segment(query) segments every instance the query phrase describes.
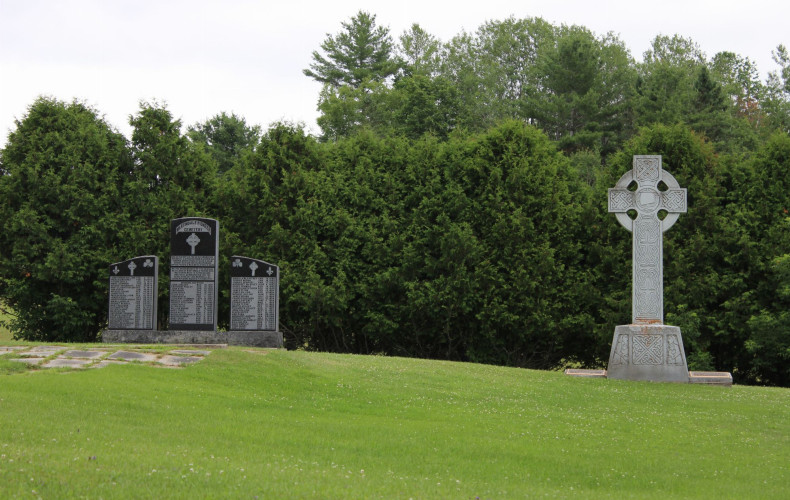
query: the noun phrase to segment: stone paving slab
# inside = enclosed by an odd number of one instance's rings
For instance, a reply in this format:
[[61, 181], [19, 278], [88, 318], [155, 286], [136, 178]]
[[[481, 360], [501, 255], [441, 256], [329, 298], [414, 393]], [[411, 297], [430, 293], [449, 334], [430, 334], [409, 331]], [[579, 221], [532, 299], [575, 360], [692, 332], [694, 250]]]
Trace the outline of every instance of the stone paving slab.
[[29, 347], [27, 346], [3, 346], [1, 347], [0, 348], [0, 353], [4, 353], [13, 352], [21, 350], [26, 349]]
[[160, 363], [169, 366], [179, 366], [187, 364], [195, 363], [203, 359], [202, 357], [188, 356], [179, 356], [165, 355], [157, 361]]
[[91, 366], [90, 368], [103, 368], [107, 366], [114, 365], [127, 365], [128, 363], [124, 361], [110, 360], [103, 360]]
[[30, 349], [30, 352], [56, 352], [68, 349], [64, 346], [52, 346], [46, 345], [44, 346], [35, 346]]
[[40, 363], [46, 358], [40, 357], [26, 357], [22, 358], [15, 358], [11, 359], [11, 361], [27, 363], [28, 364], [35, 365]]
[[145, 353], [129, 351], [119, 351], [107, 357], [107, 359], [120, 359], [128, 361], [139, 361], [143, 362], [156, 361], [158, 355], [149, 353]]
[[199, 350], [179, 349], [169, 351], [170, 354], [175, 354], [194, 355], [205, 356], [209, 355], [212, 351], [204, 350]]
[[18, 356], [23, 357], [43, 357], [41, 356], [47, 357], [53, 353], [45, 352], [36, 351], [38, 352], [28, 351], [26, 351], [28, 352], [21, 352], [17, 353]]
[[55, 358], [41, 366], [46, 368], [67, 367], [82, 367], [88, 365], [93, 362], [89, 360], [73, 359]]
[[68, 358], [77, 358], [94, 359], [99, 358], [108, 353], [110, 351], [90, 350], [69, 350], [61, 355]]
[[[0, 346], [0, 354], [13, 353], [12, 361], [20, 362], [45, 368], [65, 367], [70, 368], [102, 368], [113, 364], [124, 365], [134, 361], [145, 362], [155, 362], [161, 368], [178, 368], [201, 361], [215, 349], [228, 347], [224, 345], [173, 345], [174, 349], [168, 351], [154, 352], [134, 349], [122, 350], [123, 346], [113, 346], [107, 345], [100, 348], [69, 349], [65, 346], [44, 345], [46, 346]], [[194, 349], [200, 346], [204, 349]]]

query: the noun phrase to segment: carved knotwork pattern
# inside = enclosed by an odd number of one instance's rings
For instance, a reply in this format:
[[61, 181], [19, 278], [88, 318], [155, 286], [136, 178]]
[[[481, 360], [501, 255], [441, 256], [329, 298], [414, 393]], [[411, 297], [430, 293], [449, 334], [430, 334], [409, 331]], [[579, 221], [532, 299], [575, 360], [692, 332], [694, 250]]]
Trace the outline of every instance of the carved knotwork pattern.
[[636, 244], [637, 254], [637, 264], [640, 266], [658, 267], [659, 263], [659, 249], [656, 245]]
[[686, 200], [685, 191], [681, 190], [669, 190], [662, 193], [662, 206], [669, 212], [686, 212]]
[[633, 208], [633, 192], [626, 190], [609, 190], [609, 211], [624, 211]]
[[658, 318], [659, 312], [659, 296], [657, 290], [639, 290], [635, 295], [636, 308], [635, 315], [636, 320], [648, 320]]
[[660, 295], [660, 277], [658, 268], [643, 268], [637, 270], [637, 275], [635, 283], [636, 288], [634, 293], [635, 305], [635, 319], [653, 319], [659, 317], [661, 304]]
[[642, 217], [637, 220], [636, 228], [638, 243], [655, 245], [659, 242], [660, 232], [660, 222], [657, 218]]
[[683, 363], [682, 352], [678, 337], [675, 335], [668, 335], [667, 338], [667, 365], [682, 365]]
[[649, 183], [654, 183], [658, 182], [660, 173], [660, 167], [659, 160], [655, 158], [642, 158], [635, 161], [636, 178], [637, 182], [645, 181]]
[[663, 360], [663, 344], [661, 335], [656, 335], [647, 334], [643, 335], [635, 335], [633, 339], [633, 364], [638, 365], [661, 365]]
[[618, 335], [612, 358], [611, 363], [615, 365], [627, 365], [629, 356], [628, 343], [628, 335]]

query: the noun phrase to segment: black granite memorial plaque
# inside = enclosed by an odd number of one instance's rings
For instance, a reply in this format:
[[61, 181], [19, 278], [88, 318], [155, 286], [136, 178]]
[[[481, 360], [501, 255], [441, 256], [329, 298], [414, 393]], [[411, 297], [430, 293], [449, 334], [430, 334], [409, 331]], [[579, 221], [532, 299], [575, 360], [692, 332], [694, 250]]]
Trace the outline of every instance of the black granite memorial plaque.
[[190, 217], [171, 220], [170, 295], [170, 317], [169, 326], [170, 330], [205, 330], [216, 331], [218, 257], [219, 221], [212, 219]]
[[230, 331], [278, 331], [279, 285], [279, 267], [261, 260], [238, 256], [232, 256], [231, 261], [231, 288]]
[[112, 330], [155, 330], [157, 313], [158, 260], [157, 256], [143, 256], [112, 264], [109, 268], [109, 303], [108, 328]]

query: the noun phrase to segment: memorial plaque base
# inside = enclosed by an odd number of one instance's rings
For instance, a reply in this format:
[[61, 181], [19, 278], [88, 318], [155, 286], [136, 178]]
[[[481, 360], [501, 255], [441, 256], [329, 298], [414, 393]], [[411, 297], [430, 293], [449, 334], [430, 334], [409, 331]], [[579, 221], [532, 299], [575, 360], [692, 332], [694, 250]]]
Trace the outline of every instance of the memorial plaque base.
[[133, 343], [156, 344], [222, 344], [274, 348], [283, 348], [283, 336], [281, 331], [229, 331], [225, 332], [176, 330], [166, 331], [122, 330], [104, 330], [102, 337], [103, 343]]
[[613, 379], [666, 382], [677, 382], [686, 383], [690, 381], [680, 328], [661, 324], [651, 325], [630, 324], [616, 326], [606, 377]]

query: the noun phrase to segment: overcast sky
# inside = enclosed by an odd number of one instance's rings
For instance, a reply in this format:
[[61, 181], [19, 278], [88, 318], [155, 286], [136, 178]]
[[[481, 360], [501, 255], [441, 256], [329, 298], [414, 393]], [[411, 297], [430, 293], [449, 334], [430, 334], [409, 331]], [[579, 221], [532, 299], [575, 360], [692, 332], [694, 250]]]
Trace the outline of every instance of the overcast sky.
[[243, 116], [249, 124], [267, 125], [278, 120], [301, 122], [316, 133], [316, 105], [320, 85], [302, 74], [327, 34], [339, 33], [341, 24], [361, 9], [376, 15], [377, 24], [389, 27], [394, 40], [414, 22], [445, 42], [463, 30], [472, 32], [486, 20], [539, 16], [555, 24], [581, 24], [600, 35], [611, 31], [618, 34], [638, 61], [656, 34], [680, 34], [697, 42], [709, 58], [720, 51], [729, 50], [755, 61], [763, 77], [776, 68], [770, 53], [780, 43], [790, 47], [790, 2], [786, 0], [683, 0], [531, 0], [444, 2], [425, 0], [313, 1], [221, 0], [0, 0], [0, 147], [4, 145], [15, 119], [21, 119], [37, 96], [46, 95], [69, 101], [77, 97], [98, 109], [112, 126], [129, 136], [128, 116], [138, 110], [141, 99], [166, 102], [169, 110], [187, 126], [226, 111]]

